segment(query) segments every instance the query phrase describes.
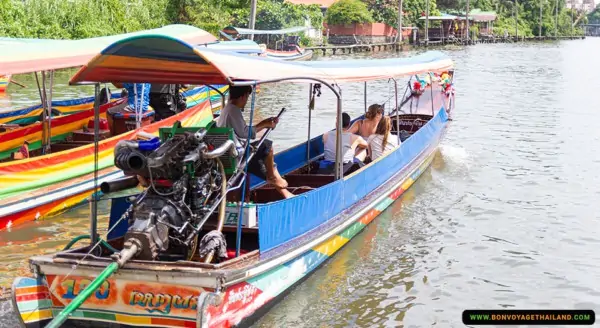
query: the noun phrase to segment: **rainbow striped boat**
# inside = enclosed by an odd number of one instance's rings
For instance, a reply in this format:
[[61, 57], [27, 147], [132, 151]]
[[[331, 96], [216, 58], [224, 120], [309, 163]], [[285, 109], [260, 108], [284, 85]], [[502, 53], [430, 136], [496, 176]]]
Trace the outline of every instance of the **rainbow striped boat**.
[[[13, 301], [24, 326], [31, 327], [46, 324], [57, 317], [79, 295], [91, 295], [68, 318], [69, 325], [107, 327], [112, 324], [146, 327], [233, 327], [248, 326], [292, 288], [320, 266], [404, 193], [429, 166], [447, 127], [453, 103], [453, 92], [432, 83], [421, 93], [413, 93], [399, 106], [396, 92], [396, 110], [391, 113], [393, 137], [406, 136], [399, 146], [349, 175], [343, 172], [340, 151], [336, 157], [334, 174], [315, 174], [323, 158], [324, 146], [322, 136], [308, 137], [307, 141], [279, 153], [275, 157], [279, 170], [286, 178], [295, 197], [284, 199], [261, 179], [252, 175], [247, 186], [252, 203], [242, 203], [250, 215], [246, 221], [226, 222], [222, 230], [228, 244], [228, 258], [216, 263], [199, 263], [197, 259], [173, 261], [166, 260], [142, 261], [133, 259], [121, 265], [113, 276], [88, 290], [91, 280], [112, 262], [110, 255], [123, 247], [123, 236], [128, 230], [128, 220], [121, 221], [129, 207], [126, 197], [114, 197], [111, 201], [110, 233], [107, 237], [110, 246], [101, 246], [102, 251], [90, 255], [98, 243], [46, 256], [34, 256], [30, 261], [34, 278], [17, 278], [13, 285]], [[333, 83], [385, 80], [435, 72], [447, 72], [453, 78], [452, 60], [440, 52], [429, 52], [410, 58], [333, 61], [298, 63], [215, 52], [208, 49], [199, 49], [179, 40], [156, 35], [134, 38], [114, 43], [72, 77], [71, 83], [114, 80], [118, 81], [250, 85], [288, 81], [318, 83], [333, 92], [337, 98], [338, 132], [341, 128], [342, 103], [340, 93]], [[199, 238], [213, 229], [217, 218], [211, 218], [202, 228]], [[336, 148], [342, 149], [338, 133]], [[100, 154], [103, 158], [107, 147], [102, 147]], [[250, 221], [250, 217], [257, 218], [257, 224]], [[236, 196], [228, 192], [227, 199]]]
[[11, 75], [0, 75], [0, 92], [5, 92], [10, 82]]
[[[42, 147], [43, 123], [39, 121], [44, 109], [41, 104], [17, 110], [0, 112], [0, 124], [14, 124], [11, 128], [0, 128], [0, 208], [0, 230], [13, 227], [18, 224], [51, 216], [86, 201], [91, 192], [90, 147], [84, 147], [25, 160], [6, 162], [27, 140], [30, 152], [38, 152]], [[127, 37], [157, 34], [178, 38], [188, 43], [218, 51], [252, 54], [263, 53], [257, 44], [248, 40], [242, 41], [220, 42], [206, 31], [187, 25], [170, 25], [157, 29], [120, 35], [81, 40], [57, 40], [0, 38], [0, 44], [12, 50], [0, 53], [0, 73], [24, 73], [80, 66], [86, 63], [100, 50], [112, 43]], [[52, 118], [49, 129], [52, 143], [58, 143], [71, 139], [74, 132], [87, 125], [93, 117], [94, 96], [80, 99], [52, 101]], [[210, 88], [196, 87], [185, 91], [188, 111], [180, 117], [184, 122], [195, 123], [199, 117], [205, 118], [211, 115], [199, 110], [197, 106], [208, 106], [215, 114], [219, 111], [228, 87], [216, 85]], [[123, 103], [118, 92], [111, 95], [112, 102], [101, 107], [102, 116], [106, 118], [106, 111]], [[107, 156], [103, 165], [106, 180], [114, 177], [111, 159]], [[134, 137], [135, 133], [111, 137], [114, 145], [119, 140]], [[157, 132], [159, 127], [171, 121], [152, 125], [151, 132]], [[59, 162], [62, 166], [56, 167]]]
[[[10, 228], [22, 223], [45, 218], [59, 213], [87, 201], [88, 196], [93, 192], [93, 143], [81, 147], [22, 160], [0, 163], [0, 229]], [[113, 165], [113, 148], [118, 141], [135, 138], [139, 130], [157, 134], [160, 127], [169, 126], [176, 120], [180, 120], [185, 127], [211, 122], [213, 110], [221, 107], [221, 96], [214, 90], [204, 87], [198, 87], [185, 92], [188, 109], [176, 115], [148, 126], [106, 139], [100, 142], [101, 151], [100, 156], [101, 181], [109, 180], [122, 175]], [[93, 109], [52, 120], [54, 140], [65, 138], [74, 130], [73, 126], [85, 126], [93, 115]], [[12, 143], [12, 137], [16, 140], [29, 139], [41, 135], [40, 124], [13, 131], [8, 134], [0, 134], [0, 145]], [[100, 107], [102, 117], [106, 117], [107, 109], [124, 104], [124, 98]], [[228, 86], [220, 86], [219, 91], [226, 92]], [[30, 145], [35, 146], [35, 142]]]

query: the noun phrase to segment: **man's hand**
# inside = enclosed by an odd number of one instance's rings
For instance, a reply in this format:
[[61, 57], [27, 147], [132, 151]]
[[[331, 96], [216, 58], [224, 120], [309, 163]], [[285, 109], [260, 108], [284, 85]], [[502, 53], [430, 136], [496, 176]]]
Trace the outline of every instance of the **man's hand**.
[[260, 122], [257, 127], [258, 129], [271, 128], [275, 128], [279, 121], [280, 120], [276, 117], [270, 117], [272, 118], [268, 118]]

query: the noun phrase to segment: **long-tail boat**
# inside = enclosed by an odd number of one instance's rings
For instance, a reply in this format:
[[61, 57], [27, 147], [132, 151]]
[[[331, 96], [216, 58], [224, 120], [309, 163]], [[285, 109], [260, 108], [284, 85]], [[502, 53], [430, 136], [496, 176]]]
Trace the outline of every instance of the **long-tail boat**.
[[[286, 37], [286, 34], [293, 34], [306, 31], [310, 28], [306, 27], [294, 27], [277, 30], [258, 30], [228, 26], [220, 32], [222, 36], [230, 40], [250, 35], [262, 35], [266, 36], [265, 44], [262, 44], [267, 57], [275, 59], [290, 61], [299, 61], [312, 59], [313, 51], [302, 48], [299, 45], [299, 36], [291, 35]], [[275, 42], [273, 49], [267, 47], [272, 43], [268, 38], [272, 35], [282, 36], [281, 40], [270, 40]]]
[[5, 91], [8, 86], [8, 85], [10, 82], [11, 75], [0, 75], [0, 92], [5, 92]]
[[[91, 204], [90, 243], [51, 255], [37, 256], [29, 260], [33, 277], [16, 278], [13, 285], [13, 303], [24, 326], [55, 328], [68, 321], [71, 326], [107, 327], [113, 324], [149, 327], [236, 327], [249, 325], [293, 287], [335, 253], [406, 191], [431, 163], [449, 122], [449, 114], [454, 104], [452, 88], [453, 61], [441, 52], [432, 51], [409, 58], [333, 61], [298, 63], [198, 49], [177, 39], [156, 35], [132, 38], [117, 42], [104, 50], [71, 79], [72, 84], [118, 81], [206, 84], [226, 84], [236, 86], [254, 86], [267, 83], [310, 83], [309, 111], [323, 88], [332, 92], [337, 98], [336, 151], [333, 174], [319, 174], [317, 170], [322, 162], [324, 150], [322, 135], [308, 136], [307, 141], [277, 154], [275, 159], [280, 173], [285, 176], [294, 197], [285, 199], [273, 188], [260, 179], [247, 173], [247, 164], [254, 154], [247, 141], [240, 150], [233, 140], [233, 129], [211, 126], [182, 128], [176, 123], [170, 128], [161, 128], [160, 139], [119, 144], [118, 165], [129, 175], [125, 179], [107, 182], [104, 197], [111, 198], [111, 213], [108, 233], [104, 240], [97, 233], [97, 197]], [[342, 158], [342, 95], [339, 83], [390, 80], [395, 84], [395, 110], [391, 111], [392, 137], [404, 140], [394, 149], [352, 173], [344, 174]], [[444, 82], [434, 80], [411, 89], [407, 100], [398, 99], [398, 78], [443, 72]], [[145, 182], [142, 193], [136, 189], [124, 196], [140, 179]], [[255, 92], [250, 103], [250, 126], [254, 112]], [[286, 124], [282, 109], [279, 124]], [[412, 110], [417, 103], [426, 110]], [[260, 145], [269, 134], [268, 130], [259, 141]]]

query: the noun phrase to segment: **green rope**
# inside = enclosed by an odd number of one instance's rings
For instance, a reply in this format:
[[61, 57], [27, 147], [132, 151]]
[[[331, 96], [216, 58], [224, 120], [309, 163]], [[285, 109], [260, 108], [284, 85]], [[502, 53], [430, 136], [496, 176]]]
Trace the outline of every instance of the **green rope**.
[[[90, 239], [90, 235], [81, 235], [72, 239], [63, 249], [63, 251], [65, 251], [69, 249], [76, 243], [81, 240], [86, 239]], [[106, 248], [112, 252], [114, 253], [118, 253], [119, 251], [117, 250], [104, 240], [100, 239], [100, 243]]]

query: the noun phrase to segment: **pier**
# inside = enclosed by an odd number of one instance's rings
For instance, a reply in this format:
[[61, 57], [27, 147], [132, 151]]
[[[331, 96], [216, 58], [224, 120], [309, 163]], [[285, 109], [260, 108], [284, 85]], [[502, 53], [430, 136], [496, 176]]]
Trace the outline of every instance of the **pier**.
[[370, 52], [374, 51], [391, 50], [397, 50], [401, 44], [396, 42], [391, 42], [387, 43], [383, 43], [365, 44], [360, 43], [351, 45], [324, 45], [312, 47], [308, 47], [304, 49], [322, 53], [322, 55], [326, 55], [328, 52], [334, 55], [339, 52], [343, 53]]
[[539, 36], [527, 37], [522, 36], [516, 37], [514, 36], [502, 37], [487, 36], [468, 40], [465, 39], [449, 38], [441, 40], [418, 40], [414, 43], [401, 43], [397, 42], [379, 43], [368, 44], [364, 43], [360, 43], [349, 45], [322, 45], [304, 48], [313, 51], [322, 55], [330, 54], [335, 55], [339, 53], [345, 54], [393, 50], [399, 51], [404, 46], [428, 46], [449, 45], [453, 44], [458, 45], [472, 45], [484, 43], [504, 43], [527, 42], [561, 40], [572, 40], [585, 39], [586, 36], [547, 36], [537, 37]]

